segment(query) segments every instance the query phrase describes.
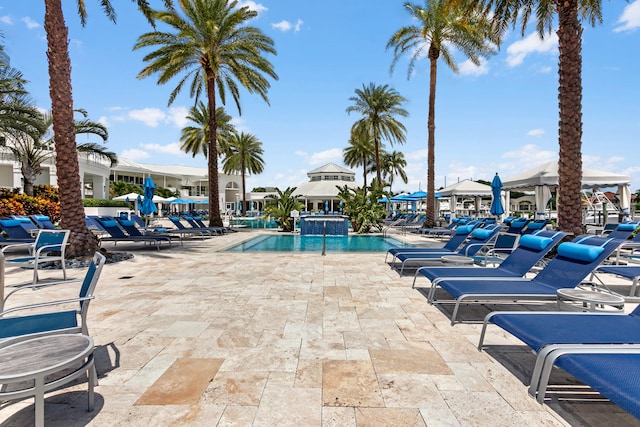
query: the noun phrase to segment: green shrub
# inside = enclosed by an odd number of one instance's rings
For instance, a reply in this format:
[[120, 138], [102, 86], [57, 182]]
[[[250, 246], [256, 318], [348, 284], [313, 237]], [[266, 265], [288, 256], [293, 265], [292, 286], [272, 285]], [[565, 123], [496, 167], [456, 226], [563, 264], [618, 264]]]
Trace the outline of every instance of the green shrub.
[[109, 200], [105, 199], [83, 198], [83, 203], [85, 207], [130, 207], [130, 204], [125, 201]]

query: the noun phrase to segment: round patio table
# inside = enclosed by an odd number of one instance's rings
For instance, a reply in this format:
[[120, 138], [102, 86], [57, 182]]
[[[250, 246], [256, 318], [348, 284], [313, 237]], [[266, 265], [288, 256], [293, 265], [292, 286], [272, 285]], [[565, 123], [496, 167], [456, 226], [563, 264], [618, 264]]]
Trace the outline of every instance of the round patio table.
[[441, 261], [446, 264], [463, 265], [470, 265], [474, 264], [474, 258], [463, 256], [450, 255], [446, 255], [441, 257]]
[[605, 292], [600, 292], [576, 288], [562, 288], [557, 290], [557, 303], [560, 310], [593, 312], [598, 311], [624, 311], [625, 300], [623, 297]]
[[[0, 384], [5, 385], [26, 382], [26, 386], [13, 391], [0, 391], [0, 400], [11, 400], [27, 398], [33, 396], [35, 400], [35, 427], [44, 427], [44, 394], [81, 376], [88, 375], [88, 411], [93, 410], [94, 398], [93, 390], [96, 379], [93, 355], [94, 343], [92, 338], [84, 335], [76, 334], [57, 334], [38, 337], [26, 340], [12, 339], [0, 343]], [[53, 374], [64, 372], [62, 377]]]

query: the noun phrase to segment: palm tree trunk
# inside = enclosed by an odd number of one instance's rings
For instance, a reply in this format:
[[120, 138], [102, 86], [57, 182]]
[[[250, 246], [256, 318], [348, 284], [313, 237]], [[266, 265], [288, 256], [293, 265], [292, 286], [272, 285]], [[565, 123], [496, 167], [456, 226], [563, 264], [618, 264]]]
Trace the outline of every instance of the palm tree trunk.
[[435, 104], [436, 92], [437, 70], [437, 62], [439, 55], [439, 50], [431, 46], [429, 50], [430, 70], [429, 100], [428, 103], [428, 148], [427, 181], [427, 197], [426, 216], [424, 225], [430, 228], [435, 226], [435, 135]]
[[583, 233], [581, 194], [582, 164], [581, 144], [582, 130], [582, 116], [581, 107], [582, 87], [581, 70], [582, 66], [581, 49], [581, 41], [582, 29], [578, 15], [578, 0], [556, 0], [556, 6], [558, 11], [559, 23], [558, 35], [559, 40], [559, 179], [558, 224], [560, 229], [578, 234]]
[[53, 128], [55, 139], [57, 177], [60, 195], [61, 224], [63, 228], [71, 230], [67, 254], [70, 258], [91, 256], [98, 248], [98, 241], [86, 226], [80, 181], [78, 159], [75, 137], [75, 124], [74, 120], [71, 78], [71, 66], [68, 48], [68, 31], [64, 19], [61, 0], [45, 0], [45, 28], [48, 45], [48, 60], [50, 84], [50, 94], [52, 105]]
[[209, 127], [208, 125], [209, 134], [208, 138], [209, 142], [208, 153], [209, 153], [208, 164], [209, 206], [209, 226], [223, 226], [220, 214], [219, 189], [218, 164], [217, 137], [216, 103], [215, 88], [215, 77], [211, 69], [205, 70], [207, 78], [207, 87], [208, 105], [210, 113], [209, 118]]

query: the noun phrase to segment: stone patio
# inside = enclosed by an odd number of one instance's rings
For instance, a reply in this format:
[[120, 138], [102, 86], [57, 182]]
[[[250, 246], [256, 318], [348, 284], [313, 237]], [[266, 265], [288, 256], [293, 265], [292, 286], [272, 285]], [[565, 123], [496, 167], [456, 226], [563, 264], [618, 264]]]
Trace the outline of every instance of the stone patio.
[[[119, 244], [115, 250], [134, 253], [133, 259], [105, 266], [89, 314], [89, 328], [97, 346], [95, 352], [99, 377], [94, 412], [86, 412], [86, 382], [46, 395], [45, 418], [48, 426], [443, 426], [567, 426], [640, 425], [639, 421], [558, 371], [553, 384], [563, 384], [543, 406], [526, 394], [535, 356], [515, 338], [494, 327], [488, 332], [487, 351], [476, 351], [481, 321], [488, 307], [462, 308], [461, 323], [451, 327], [447, 310], [429, 305], [421, 292], [411, 288], [413, 273], [401, 276], [384, 262], [384, 253], [327, 253], [241, 253], [220, 251], [261, 232], [248, 230], [205, 240], [186, 239], [184, 245], [158, 250], [132, 244]], [[33, 424], [33, 399], [0, 405], [0, 426], [21, 426]], [[76, 293], [78, 286], [64, 285], [65, 289], [30, 291], [12, 298], [7, 307]], [[8, 271], [7, 286], [29, 280], [29, 271]], [[426, 243], [426, 239], [408, 234], [398, 238]], [[83, 277], [84, 270], [73, 269], [70, 276]], [[61, 275], [54, 270], [43, 273], [43, 278]], [[112, 243], [104, 244], [109, 251], [114, 250]]]

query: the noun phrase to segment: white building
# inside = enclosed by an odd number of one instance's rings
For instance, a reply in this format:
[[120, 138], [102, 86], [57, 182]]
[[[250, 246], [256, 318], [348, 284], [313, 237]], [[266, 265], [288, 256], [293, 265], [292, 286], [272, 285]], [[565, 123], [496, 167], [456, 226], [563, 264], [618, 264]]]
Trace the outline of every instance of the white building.
[[346, 186], [354, 189], [360, 186], [355, 181], [355, 173], [348, 169], [339, 166], [333, 163], [329, 163], [306, 173], [310, 180], [298, 186], [293, 193], [293, 196], [304, 202], [306, 211], [323, 211], [334, 212], [339, 210], [338, 187]]

